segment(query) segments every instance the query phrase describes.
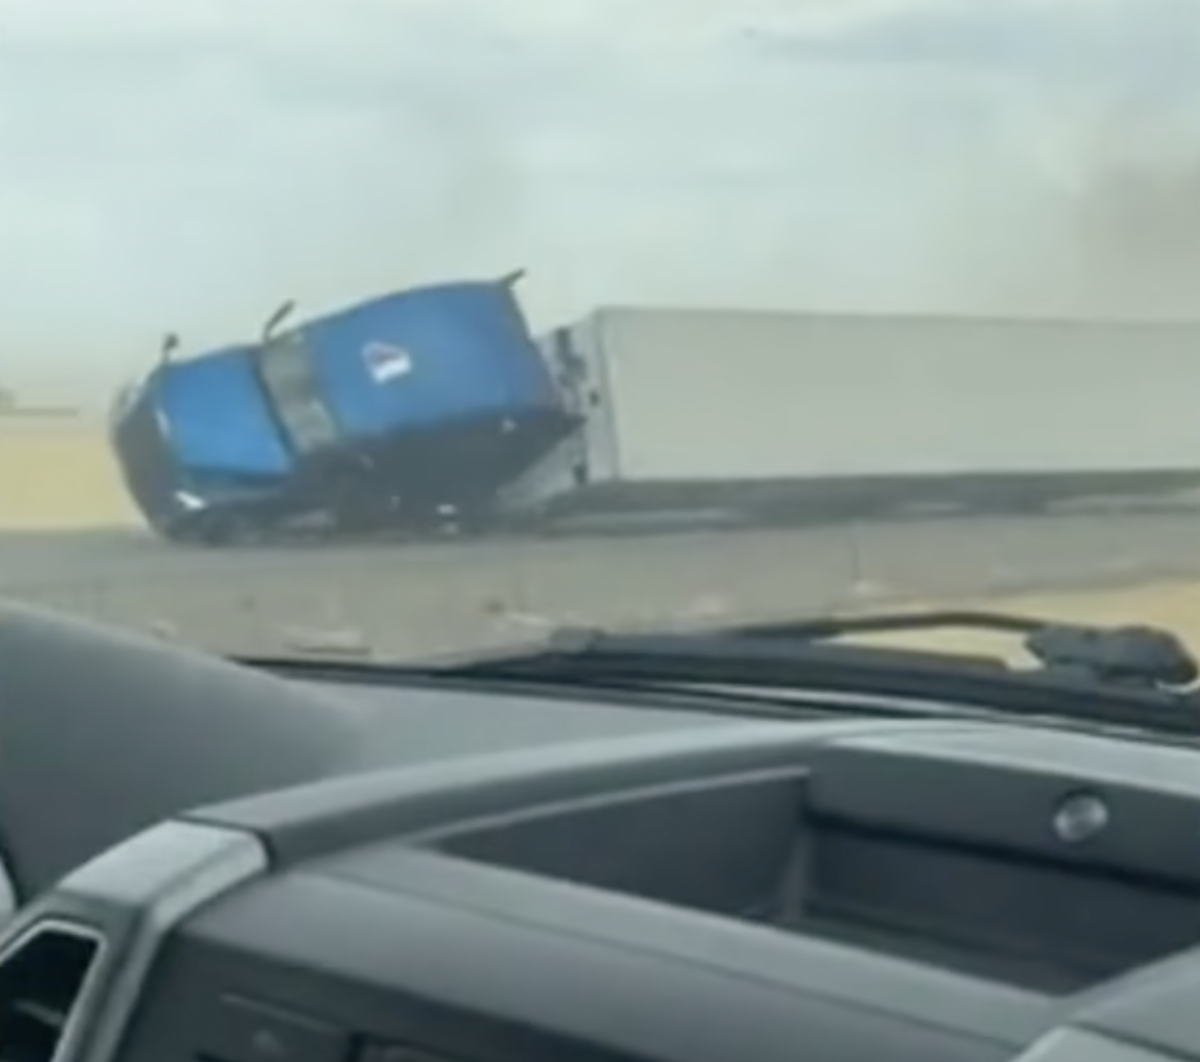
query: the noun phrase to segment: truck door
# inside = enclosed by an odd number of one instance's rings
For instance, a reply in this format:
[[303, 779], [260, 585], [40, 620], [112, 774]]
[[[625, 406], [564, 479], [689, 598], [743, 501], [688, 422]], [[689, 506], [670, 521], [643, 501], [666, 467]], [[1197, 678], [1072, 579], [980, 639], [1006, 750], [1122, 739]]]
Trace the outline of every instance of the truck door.
[[269, 401], [293, 451], [301, 459], [338, 447], [342, 440], [341, 431], [325, 399], [312, 353], [300, 332], [292, 332], [267, 341], [258, 349], [256, 358], [260, 377]]

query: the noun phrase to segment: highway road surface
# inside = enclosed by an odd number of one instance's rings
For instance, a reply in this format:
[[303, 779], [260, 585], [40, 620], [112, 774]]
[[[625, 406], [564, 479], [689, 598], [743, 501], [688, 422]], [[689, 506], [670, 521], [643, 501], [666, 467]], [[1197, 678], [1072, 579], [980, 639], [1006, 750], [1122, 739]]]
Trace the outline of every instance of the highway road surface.
[[378, 543], [341, 547], [279, 547], [216, 552], [171, 548], [144, 534], [122, 530], [54, 534], [0, 533], [0, 593], [223, 649], [246, 651], [374, 652], [388, 656], [410, 656], [528, 638], [557, 623], [692, 623], [724, 618], [816, 612], [857, 602], [895, 598], [938, 598], [1050, 586], [1103, 584], [1143, 578], [1200, 573], [1200, 510], [1185, 508], [1175, 511], [1090, 513], [1018, 518], [955, 517], [780, 530], [405, 545]]

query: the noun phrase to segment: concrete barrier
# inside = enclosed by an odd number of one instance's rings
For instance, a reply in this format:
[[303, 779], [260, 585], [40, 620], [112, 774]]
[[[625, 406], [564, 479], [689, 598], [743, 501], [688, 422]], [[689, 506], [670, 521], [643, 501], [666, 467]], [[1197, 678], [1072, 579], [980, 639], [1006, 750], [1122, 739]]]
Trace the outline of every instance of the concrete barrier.
[[[0, 536], [0, 597], [22, 600], [223, 650], [266, 653], [347, 652], [355, 644], [382, 658], [409, 658], [543, 637], [553, 626], [682, 627], [944, 602], [1004, 604], [1030, 611], [1128, 623], [1199, 624], [1200, 554], [1192, 515], [1161, 514], [1141, 517], [1070, 516], [1019, 520], [944, 520], [752, 533], [704, 533], [621, 540], [557, 540], [398, 547], [380, 544], [318, 551], [291, 548], [215, 551], [156, 548], [148, 536], [123, 533]], [[977, 636], [950, 632], [914, 640], [974, 642]], [[989, 644], [1012, 650], [1012, 642], [991, 638]]]
[[0, 411], [0, 530], [72, 530], [117, 526], [136, 526], [140, 521], [129, 500], [107, 445], [102, 419], [67, 410], [19, 412]]

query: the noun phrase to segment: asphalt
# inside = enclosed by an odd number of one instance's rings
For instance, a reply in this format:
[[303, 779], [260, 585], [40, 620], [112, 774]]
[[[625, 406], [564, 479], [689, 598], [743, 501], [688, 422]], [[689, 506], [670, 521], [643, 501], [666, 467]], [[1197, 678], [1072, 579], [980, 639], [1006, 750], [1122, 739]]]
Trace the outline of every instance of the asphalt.
[[221, 551], [187, 550], [163, 544], [147, 534], [118, 529], [83, 533], [0, 533], [0, 594], [233, 651], [377, 652], [389, 656], [410, 656], [525, 638], [560, 623], [690, 623], [722, 618], [816, 612], [868, 599], [932, 598], [1200, 574], [1200, 510], [1191, 507], [1153, 512], [1110, 511], [1021, 518], [954, 517], [765, 531], [730, 530], [675, 534], [427, 544], [366, 543], [339, 547], [284, 547]]

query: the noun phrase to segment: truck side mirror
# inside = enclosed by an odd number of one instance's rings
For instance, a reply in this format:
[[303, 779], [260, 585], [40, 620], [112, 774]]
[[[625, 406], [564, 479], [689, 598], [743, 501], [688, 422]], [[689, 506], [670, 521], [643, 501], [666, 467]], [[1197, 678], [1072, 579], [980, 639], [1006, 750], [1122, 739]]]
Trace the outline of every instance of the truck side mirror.
[[282, 322], [294, 311], [296, 304], [294, 299], [288, 299], [279, 306], [266, 322], [262, 331], [262, 338], [264, 342], [268, 341]]

